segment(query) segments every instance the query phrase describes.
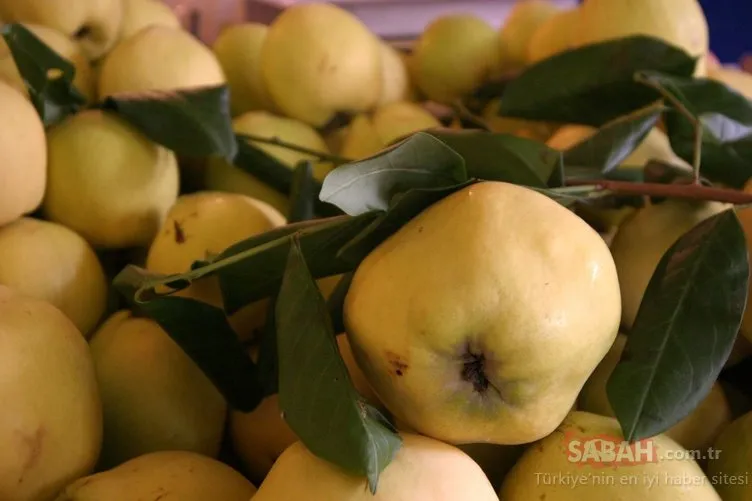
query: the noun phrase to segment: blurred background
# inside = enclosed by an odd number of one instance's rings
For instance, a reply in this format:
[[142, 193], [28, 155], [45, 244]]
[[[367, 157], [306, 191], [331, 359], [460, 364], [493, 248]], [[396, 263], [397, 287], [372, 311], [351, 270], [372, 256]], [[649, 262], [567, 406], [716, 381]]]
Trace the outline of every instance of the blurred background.
[[[406, 44], [418, 34], [431, 19], [450, 12], [462, 11], [476, 13], [495, 25], [501, 25], [516, 0], [342, 0], [335, 3], [349, 10], [358, 16], [378, 34], [398, 44]], [[287, 6], [312, 0], [165, 0], [178, 14], [186, 27], [209, 43], [214, 40], [223, 25], [244, 21], [271, 22], [277, 14]], [[722, 63], [746, 65], [746, 69], [752, 72], [752, 0], [700, 0], [709, 22], [711, 37], [711, 48]], [[575, 5], [583, 0], [557, 0], [563, 7]]]

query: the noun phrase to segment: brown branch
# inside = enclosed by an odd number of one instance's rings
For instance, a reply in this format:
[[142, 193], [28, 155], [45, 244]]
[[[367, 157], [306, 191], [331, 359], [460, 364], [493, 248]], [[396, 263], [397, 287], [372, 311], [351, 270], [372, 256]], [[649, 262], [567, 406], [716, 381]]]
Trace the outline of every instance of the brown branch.
[[606, 190], [618, 195], [633, 195], [678, 198], [720, 202], [738, 205], [752, 204], [752, 194], [737, 190], [708, 187], [696, 184], [677, 184], [641, 183], [607, 180], [577, 180], [568, 180], [567, 184], [571, 186], [592, 185], [599, 189]]

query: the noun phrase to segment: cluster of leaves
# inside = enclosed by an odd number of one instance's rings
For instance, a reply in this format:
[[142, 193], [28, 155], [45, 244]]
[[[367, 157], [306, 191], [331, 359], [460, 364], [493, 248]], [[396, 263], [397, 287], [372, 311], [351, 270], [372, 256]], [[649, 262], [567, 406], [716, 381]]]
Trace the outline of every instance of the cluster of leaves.
[[[493, 179], [533, 188], [572, 209], [616, 198], [599, 184], [608, 180], [669, 183], [694, 174], [673, 166], [651, 169], [652, 165], [622, 167], [622, 163], [662, 119], [674, 150], [684, 159], [702, 168], [707, 180], [738, 188], [752, 176], [752, 103], [720, 83], [692, 77], [697, 61], [682, 51], [650, 37], [635, 36], [571, 50], [532, 66], [502, 88], [499, 114], [504, 117], [595, 126], [598, 133], [562, 153], [534, 140], [480, 130], [430, 130], [410, 135], [371, 158], [342, 164], [344, 159], [328, 158], [341, 164], [320, 184], [313, 179], [311, 163], [304, 162], [291, 171], [233, 131], [225, 86], [182, 92], [111, 96], [95, 106], [121, 115], [153, 140], [187, 157], [223, 157], [292, 197], [291, 224], [238, 243], [180, 275], [158, 276], [135, 266], [126, 266], [114, 283], [137, 310], [158, 322], [199, 366], [236, 409], [250, 412], [264, 397], [279, 392], [280, 405], [290, 426], [314, 453], [367, 480], [375, 493], [379, 476], [401, 445], [393, 425], [357, 395], [337, 349], [335, 336], [344, 331], [343, 303], [352, 275], [361, 261], [374, 249], [427, 207], [474, 183]], [[608, 384], [609, 397], [627, 438], [640, 439], [664, 431], [686, 416], [706, 395], [730, 353], [746, 303], [749, 266], [743, 232], [733, 209], [702, 222], [678, 241], [665, 254], [650, 283], [622, 359]], [[83, 108], [83, 101], [72, 86], [73, 68], [20, 26], [7, 25], [2, 32], [27, 83], [32, 100], [46, 124], [52, 125]], [[270, 307], [257, 364], [251, 361], [227, 318], [250, 304], [268, 298]], [[210, 275], [220, 283], [223, 309], [173, 294]], [[342, 274], [344, 279], [326, 302], [314, 280]]]

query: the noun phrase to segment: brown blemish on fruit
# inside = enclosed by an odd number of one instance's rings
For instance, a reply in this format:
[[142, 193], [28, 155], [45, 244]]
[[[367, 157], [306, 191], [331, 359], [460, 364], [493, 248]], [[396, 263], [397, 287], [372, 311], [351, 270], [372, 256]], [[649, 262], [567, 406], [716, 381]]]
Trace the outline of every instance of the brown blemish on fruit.
[[395, 353], [390, 351], [386, 352], [387, 361], [394, 371], [395, 375], [399, 376], [403, 376], [404, 374], [409, 368], [408, 364], [401, 357]]
[[175, 243], [179, 244], [183, 244], [186, 240], [185, 233], [180, 223], [176, 220], [173, 221]]
[[18, 481], [19, 484], [23, 483], [26, 475], [38, 462], [42, 452], [43, 445], [45, 434], [45, 429], [40, 425], [32, 435], [28, 435], [18, 431], [21, 441], [27, 450], [27, 456], [25, 461], [24, 461]]

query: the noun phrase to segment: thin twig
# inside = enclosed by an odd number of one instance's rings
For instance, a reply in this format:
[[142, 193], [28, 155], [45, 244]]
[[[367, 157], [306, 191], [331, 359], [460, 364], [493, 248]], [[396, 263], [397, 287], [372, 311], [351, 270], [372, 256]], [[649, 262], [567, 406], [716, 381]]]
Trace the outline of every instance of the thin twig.
[[701, 121], [695, 117], [692, 113], [678, 98], [658, 84], [639, 73], [635, 75], [635, 81], [648, 86], [656, 90], [678, 110], [694, 127], [693, 171], [695, 184], [700, 184], [700, 178], [701, 158], [703, 134], [703, 127]]
[[737, 190], [707, 187], [700, 184], [673, 184], [651, 183], [638, 183], [622, 181], [604, 180], [583, 180], [568, 180], [568, 186], [592, 185], [602, 190], [607, 190], [614, 194], [621, 195], [643, 195], [647, 196], [679, 198], [719, 202], [740, 205], [752, 203], [752, 194]]
[[484, 119], [474, 114], [460, 101], [457, 101], [452, 104], [452, 109], [458, 119], [464, 120], [472, 124], [478, 128], [487, 132], [492, 132], [492, 130]]
[[336, 155], [314, 150], [281, 140], [277, 137], [265, 137], [248, 134], [237, 134], [238, 137], [243, 139], [249, 141], [277, 146], [301, 153], [310, 155], [324, 161], [328, 161], [338, 165], [349, 163], [353, 161], [353, 160]]

